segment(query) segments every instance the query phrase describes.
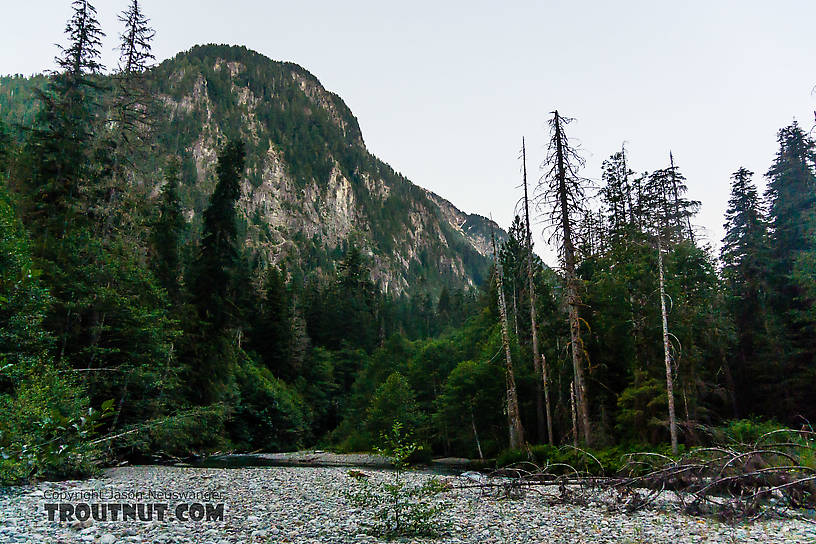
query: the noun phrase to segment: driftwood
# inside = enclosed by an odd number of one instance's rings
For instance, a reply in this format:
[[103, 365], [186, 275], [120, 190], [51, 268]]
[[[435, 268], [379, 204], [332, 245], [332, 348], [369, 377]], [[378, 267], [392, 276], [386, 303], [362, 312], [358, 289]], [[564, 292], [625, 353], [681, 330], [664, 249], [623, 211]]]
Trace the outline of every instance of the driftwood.
[[[615, 512], [632, 512], [648, 508], [673, 507], [692, 515], [715, 516], [727, 522], [752, 521], [761, 517], [781, 517], [802, 516], [813, 518], [816, 507], [816, 432], [785, 429], [765, 434], [754, 443], [698, 448], [676, 458], [653, 453], [634, 453], [624, 456], [622, 468], [614, 475], [594, 475], [564, 463], [549, 463], [542, 466], [527, 462], [515, 464], [483, 475], [479, 478], [470, 478], [458, 488], [479, 488], [483, 496], [519, 498], [530, 492], [538, 493], [553, 503], [604, 505]], [[588, 452], [575, 448], [587, 461], [587, 465], [602, 463]]]

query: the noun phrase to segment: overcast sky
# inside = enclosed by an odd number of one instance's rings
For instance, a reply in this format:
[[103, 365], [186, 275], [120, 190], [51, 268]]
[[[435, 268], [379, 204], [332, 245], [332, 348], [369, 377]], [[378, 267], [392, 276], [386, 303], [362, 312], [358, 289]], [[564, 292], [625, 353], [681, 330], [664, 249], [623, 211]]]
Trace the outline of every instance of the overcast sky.
[[[761, 185], [776, 148], [775, 132], [795, 118], [810, 131], [816, 102], [816, 1], [604, 1], [584, 2], [380, 1], [141, 0], [157, 32], [153, 49], [159, 61], [200, 43], [242, 44], [274, 59], [296, 62], [316, 75], [326, 88], [339, 94], [358, 118], [368, 149], [419, 185], [439, 193], [463, 210], [492, 216], [507, 228], [519, 195], [521, 136], [527, 136], [530, 180], [537, 180], [547, 138], [546, 119], [554, 108], [576, 119], [568, 133], [580, 143], [587, 161], [585, 176], [599, 179], [601, 162], [626, 142], [631, 166], [639, 172], [667, 166], [669, 149], [688, 180], [690, 197], [704, 202], [696, 223], [705, 228], [709, 241], [716, 244], [721, 236], [731, 173], [742, 165], [756, 172]], [[69, 0], [4, 1], [0, 21], [0, 73], [35, 73], [50, 68], [69, 12]], [[106, 32], [105, 63], [113, 67], [119, 26], [116, 17], [128, 0], [98, 0], [95, 4]], [[539, 249], [549, 262], [552, 254], [539, 243]]]

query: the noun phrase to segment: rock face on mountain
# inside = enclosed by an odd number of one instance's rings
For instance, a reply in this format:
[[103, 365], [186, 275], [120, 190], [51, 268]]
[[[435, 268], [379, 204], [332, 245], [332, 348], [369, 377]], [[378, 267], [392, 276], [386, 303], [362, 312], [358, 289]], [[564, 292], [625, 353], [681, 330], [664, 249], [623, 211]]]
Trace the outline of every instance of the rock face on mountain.
[[423, 290], [477, 285], [484, 280], [489, 264], [491, 226], [500, 239], [506, 234], [484, 217], [463, 213], [446, 200], [415, 185], [368, 152], [356, 118], [340, 98], [325, 89], [315, 77], [296, 64], [274, 61], [245, 47], [210, 45], [195, 47], [159, 64], [152, 72], [151, 82], [158, 97], [159, 119], [154, 128], [156, 147], [142, 170], [151, 173], [143, 179], [157, 195], [166, 158], [173, 155], [182, 159], [182, 197], [192, 224], [197, 228], [214, 186], [214, 170], [218, 149], [228, 138], [239, 137], [247, 143], [247, 169], [240, 204], [244, 221], [243, 230], [248, 248], [266, 262], [284, 262], [304, 275], [327, 272], [349, 244], [355, 244], [367, 254], [374, 279], [390, 294], [410, 292], [415, 285]]

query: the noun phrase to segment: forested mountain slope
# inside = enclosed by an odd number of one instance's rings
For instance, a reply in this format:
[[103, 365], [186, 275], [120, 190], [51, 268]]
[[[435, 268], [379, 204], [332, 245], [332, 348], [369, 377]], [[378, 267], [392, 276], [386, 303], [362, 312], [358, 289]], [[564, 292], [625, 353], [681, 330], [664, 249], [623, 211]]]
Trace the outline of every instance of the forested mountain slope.
[[[200, 216], [214, 187], [216, 151], [228, 137], [239, 137], [247, 142], [246, 173], [241, 186], [242, 233], [249, 248], [256, 249], [261, 261], [286, 264], [302, 273], [326, 271], [351, 241], [371, 256], [372, 276], [386, 293], [408, 292], [421, 281], [423, 290], [477, 285], [483, 281], [487, 270], [491, 221], [481, 216], [463, 213], [446, 200], [414, 184], [367, 151], [357, 120], [339, 96], [327, 91], [313, 75], [296, 64], [275, 61], [243, 47], [208, 45], [195, 47], [161, 63], [151, 71], [149, 82], [157, 99], [152, 151], [141, 158], [136, 179], [154, 195], [158, 194], [168, 156], [181, 157], [181, 200], [195, 233], [201, 226]], [[0, 117], [10, 124], [29, 125], [36, 103], [32, 87], [44, 85], [45, 78], [5, 77], [0, 80]], [[500, 240], [506, 235], [494, 224]]]

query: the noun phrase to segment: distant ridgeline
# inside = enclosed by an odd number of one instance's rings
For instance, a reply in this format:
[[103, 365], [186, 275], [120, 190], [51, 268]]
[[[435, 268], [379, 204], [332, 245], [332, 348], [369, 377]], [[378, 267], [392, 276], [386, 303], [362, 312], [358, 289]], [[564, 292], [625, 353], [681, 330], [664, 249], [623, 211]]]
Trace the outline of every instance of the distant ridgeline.
[[[215, 184], [214, 172], [217, 150], [231, 136], [246, 140], [246, 166], [241, 195], [241, 235], [262, 262], [285, 264], [295, 277], [330, 271], [351, 242], [368, 254], [373, 278], [383, 291], [396, 294], [414, 291], [437, 292], [444, 286], [455, 288], [480, 285], [486, 278], [489, 263], [491, 222], [482, 216], [464, 213], [442, 198], [414, 184], [367, 151], [356, 118], [340, 98], [325, 89], [315, 77], [297, 64], [274, 61], [244, 47], [217, 45], [197, 46], [161, 63], [151, 71], [150, 84], [158, 98], [152, 152], [139, 158], [135, 182], [157, 195], [169, 156], [181, 158], [181, 200], [191, 225], [189, 236], [199, 235], [202, 215]], [[45, 85], [46, 77], [0, 76], [0, 117], [18, 134], [31, 123], [38, 106], [34, 89]], [[499, 243], [506, 238], [506, 233], [493, 224]]]

